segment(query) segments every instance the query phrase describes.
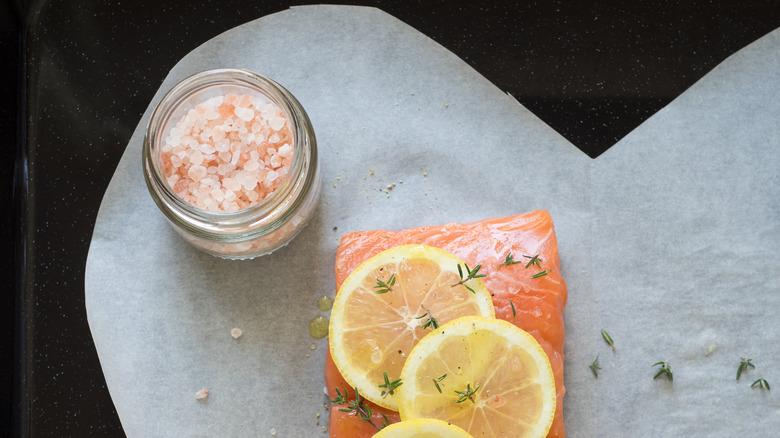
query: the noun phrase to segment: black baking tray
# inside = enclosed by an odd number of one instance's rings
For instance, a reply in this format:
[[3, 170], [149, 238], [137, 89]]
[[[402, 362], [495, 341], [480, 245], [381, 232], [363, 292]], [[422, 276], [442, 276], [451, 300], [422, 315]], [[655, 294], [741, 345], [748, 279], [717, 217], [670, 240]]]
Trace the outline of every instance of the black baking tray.
[[[0, 198], [2, 210], [2, 299], [0, 309], [0, 437], [125, 436], [106, 386], [88, 327], [84, 305], [84, 269], [96, 215], [105, 190], [133, 130], [164, 77], [180, 58], [207, 40], [234, 26], [305, 2], [230, 0], [44, 1], [6, 0], [0, 10], [3, 25], [2, 58], [8, 78], [2, 85], [2, 133], [6, 140], [0, 166]], [[561, 1], [476, 2], [466, 1], [420, 0], [347, 2], [338, 3], [375, 6], [404, 21], [449, 49], [507, 92], [592, 158], [598, 156], [731, 54], [780, 26], [780, 7], [776, 1], [565, 2]]]

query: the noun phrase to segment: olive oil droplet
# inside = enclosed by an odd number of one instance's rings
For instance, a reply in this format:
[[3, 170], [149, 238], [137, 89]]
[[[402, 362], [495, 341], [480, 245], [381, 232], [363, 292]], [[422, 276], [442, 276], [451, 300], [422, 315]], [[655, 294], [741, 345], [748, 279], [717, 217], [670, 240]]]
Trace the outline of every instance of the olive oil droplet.
[[330, 310], [331, 309], [333, 304], [333, 300], [331, 297], [323, 295], [318, 300], [318, 306], [319, 310], [324, 311]]
[[316, 339], [320, 339], [325, 337], [328, 333], [328, 328], [329, 322], [327, 318], [323, 316], [317, 316], [310, 320], [308, 327], [308, 331], [311, 336]]

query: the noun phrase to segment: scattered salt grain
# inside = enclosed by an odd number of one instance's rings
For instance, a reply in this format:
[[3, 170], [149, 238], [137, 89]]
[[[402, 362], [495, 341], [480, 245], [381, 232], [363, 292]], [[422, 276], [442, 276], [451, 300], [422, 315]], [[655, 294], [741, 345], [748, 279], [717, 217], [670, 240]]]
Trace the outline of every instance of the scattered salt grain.
[[239, 328], [233, 328], [231, 331], [231, 336], [235, 339], [237, 339], [242, 336], [243, 331]]
[[253, 120], [255, 116], [255, 112], [251, 109], [247, 108], [236, 108], [234, 111], [235, 115], [245, 122], [248, 122]]
[[234, 179], [229, 177], [225, 177], [222, 182], [222, 186], [228, 190], [235, 192], [235, 191], [239, 191], [241, 188], [241, 184], [237, 181]]
[[260, 165], [257, 160], [249, 160], [251, 161], [247, 161], [244, 165], [244, 169], [248, 171], [253, 171], [259, 169]]
[[209, 396], [209, 391], [206, 389], [204, 388], [196, 392], [195, 397], [198, 400], [202, 400]]
[[292, 146], [288, 144], [284, 144], [284, 145], [280, 147], [277, 154], [283, 157], [292, 157]]
[[203, 154], [211, 155], [209, 154], [214, 154], [216, 151], [215, 147], [211, 144], [207, 143], [204, 143], [200, 145], [201, 151]]
[[275, 428], [271, 428], [269, 431], [269, 434], [272, 436], [276, 436], [277, 432], [276, 432]]
[[207, 170], [205, 167], [198, 165], [194, 165], [190, 167], [187, 173], [188, 175], [193, 181], [198, 182], [208, 174]]
[[216, 109], [212, 107], [213, 108], [208, 108], [204, 113], [203, 115], [206, 120], [214, 120], [218, 118], [220, 114], [219, 113]]
[[[257, 175], [252, 173], [248, 171], [241, 171], [236, 177], [236, 181], [240, 183], [246, 191], [252, 191], [256, 186], [258, 182]], [[249, 170], [256, 170], [257, 166], [252, 169], [246, 169]]]
[[270, 119], [269, 124], [272, 130], [277, 131], [281, 130], [284, 127], [285, 123], [285, 119], [282, 117], [274, 117]]

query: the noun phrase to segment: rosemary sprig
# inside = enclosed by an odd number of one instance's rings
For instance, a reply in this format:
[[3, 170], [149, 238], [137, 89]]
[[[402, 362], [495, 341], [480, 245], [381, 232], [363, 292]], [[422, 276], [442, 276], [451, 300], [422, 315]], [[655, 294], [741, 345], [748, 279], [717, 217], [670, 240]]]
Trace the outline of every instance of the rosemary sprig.
[[517, 321], [516, 320], [516, 311], [515, 307], [513, 303], [510, 298], [510, 300], [509, 300], [513, 316], [513, 320]]
[[547, 270], [543, 270], [533, 275], [531, 278], [534, 279], [547, 275], [550, 272]]
[[477, 265], [471, 270], [465, 262], [464, 265], [466, 272], [465, 277], [463, 271], [460, 264], [457, 265], [460, 281], [450, 286], [455, 287], [459, 285], [463, 285], [465, 287], [470, 291], [475, 294], [475, 290], [466, 284], [467, 281], [478, 278], [486, 277], [486, 274], [477, 274], [480, 269], [481, 269], [481, 265]]
[[421, 324], [421, 329], [425, 329], [432, 326], [432, 330], [439, 328], [439, 322], [425, 306], [421, 304], [421, 307], [427, 312], [422, 315], [415, 318], [416, 319], [421, 319], [428, 315], [428, 319]]
[[768, 391], [770, 390], [770, 387], [768, 383], [764, 378], [760, 378], [751, 384], [751, 387], [758, 387], [762, 389], [764, 389]]
[[601, 368], [598, 363], [598, 354], [595, 359], [591, 365], [589, 365], [589, 367], [594, 375], [594, 377], [598, 378], [598, 371], [602, 369]]
[[504, 266], [508, 266], [521, 263], [521, 261], [516, 261], [511, 253], [512, 252], [508, 252], [506, 256], [505, 261], [497, 265], [497, 267]]
[[476, 403], [473, 396], [477, 391], [481, 387], [478, 385], [472, 389], [470, 383], [467, 383], [467, 388], [463, 391], [453, 391], [460, 395], [459, 396], [455, 403], [459, 404], [467, 400], [473, 401], [471, 403]]
[[354, 415], [360, 419], [358, 420], [367, 422], [379, 431], [390, 423], [388, 419], [383, 413], [384, 423], [381, 425], [376, 425], [372, 420], [372, 410], [369, 406], [365, 404], [365, 399], [361, 398], [356, 387], [355, 389], [355, 400], [349, 400], [348, 390], [346, 387], [343, 395], [337, 387], [336, 389], [337, 397], [331, 400], [332, 405], [346, 405], [345, 407], [339, 408], [339, 411], [349, 413], [354, 412]]
[[382, 294], [393, 291], [392, 288], [396, 281], [396, 277], [393, 273], [386, 282], [381, 280], [377, 277], [377, 283], [374, 287], [374, 293], [378, 294]]
[[739, 380], [741, 374], [749, 368], [755, 368], [755, 366], [751, 361], [753, 360], [749, 358], [747, 359], [743, 357], [742, 357], [736, 373], [736, 380]]
[[602, 328], [601, 333], [603, 338], [608, 345], [615, 351], [616, 349], [614, 342], [608, 333], [603, 329]]
[[523, 255], [523, 257], [528, 258], [530, 259], [526, 265], [525, 264], [525, 269], [527, 269], [531, 266], [536, 266], [541, 269], [541, 264], [539, 263], [543, 260], [539, 258], [539, 254], [537, 254], [533, 256], [527, 255]]
[[435, 379], [432, 379], [434, 384], [436, 388], [441, 395], [442, 391], [442, 390], [439, 384], [443, 380], [447, 377], [447, 374], [446, 373], [441, 376]]
[[660, 365], [660, 368], [656, 374], [655, 373], [654, 380], [661, 376], [665, 375], [669, 381], [673, 381], [673, 375], [672, 370], [667, 361], [659, 361], [652, 365], [654, 367]]
[[394, 395], [394, 390], [403, 384], [402, 379], [400, 378], [391, 382], [388, 377], [387, 373], [383, 371], [384, 383], [377, 386], [381, 388], [385, 388], [381, 393], [382, 398], [386, 398], [388, 394], [390, 395]]

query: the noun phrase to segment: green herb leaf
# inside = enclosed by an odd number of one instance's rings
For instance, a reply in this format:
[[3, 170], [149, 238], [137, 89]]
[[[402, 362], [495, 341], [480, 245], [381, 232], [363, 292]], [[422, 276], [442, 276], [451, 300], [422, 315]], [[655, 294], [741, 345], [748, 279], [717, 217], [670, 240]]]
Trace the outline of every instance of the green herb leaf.
[[339, 405], [347, 403], [348, 399], [348, 391], [345, 387], [345, 393], [343, 394], [342, 395], [338, 388], [335, 388], [337, 395], [338, 396], [330, 401], [335, 405]]
[[589, 367], [596, 378], [598, 377], [598, 371], [602, 369], [601, 368], [598, 363], [598, 354], [595, 359]]
[[439, 393], [441, 394], [442, 392], [441, 388], [439, 384], [445, 377], [446, 379], [447, 374], [446, 373], [441, 376], [435, 379], [432, 379], [435, 386]]
[[740, 379], [741, 374], [749, 368], [755, 368], [755, 366], [752, 362], [751, 363], [752, 359], [747, 359], [743, 357], [742, 357], [736, 373], [736, 380]]
[[505, 261], [497, 265], [497, 267], [504, 266], [508, 266], [521, 263], [520, 261], [515, 261], [513, 255], [509, 251], [506, 256]]
[[602, 328], [601, 333], [603, 338], [608, 345], [615, 351], [615, 347], [614, 342], [608, 333], [603, 329]]
[[513, 320], [517, 321], [516, 320], [516, 311], [515, 307], [513, 303], [510, 298], [510, 300], [509, 300], [513, 316]]
[[470, 291], [475, 295], [475, 290], [466, 284], [467, 281], [478, 278], [486, 277], [486, 274], [478, 274], [478, 272], [481, 268], [481, 265], [477, 265], [471, 270], [465, 262], [463, 265], [466, 271], [465, 277], [460, 264], [457, 265], [460, 281], [450, 286], [455, 287], [459, 285], [463, 285]]
[[417, 319], [421, 319], [428, 315], [428, 319], [421, 324], [421, 328], [424, 329], [431, 327], [433, 331], [435, 329], [439, 329], [439, 323], [437, 319], [433, 316], [429, 309], [428, 309], [423, 305], [420, 306], [427, 312], [422, 315], [414, 318]]
[[541, 269], [541, 264], [539, 263], [543, 260], [539, 258], [539, 254], [533, 256], [527, 255], [523, 255], [523, 257], [528, 258], [530, 259], [526, 265], [525, 264], [525, 269], [527, 269], [531, 266], [535, 266]]
[[459, 396], [455, 403], [459, 404], [467, 400], [469, 400], [475, 403], [473, 396], [477, 391], [481, 387], [478, 385], [472, 389], [470, 383], [467, 383], [467, 388], [463, 391], [453, 391], [460, 395]]
[[382, 398], [386, 398], [388, 394], [390, 395], [394, 395], [394, 390], [403, 384], [402, 379], [400, 378], [391, 382], [388, 377], [387, 373], [383, 371], [384, 383], [377, 386], [381, 388], [385, 388], [381, 393]]
[[768, 391], [770, 390], [770, 387], [768, 383], [765, 379], [761, 378], [751, 384], [751, 387], [759, 387]]
[[392, 288], [396, 281], [396, 277], [393, 273], [386, 282], [381, 280], [377, 277], [377, 282], [374, 288], [374, 293], [379, 294], [383, 294], [388, 292], [392, 292]]
[[534, 279], [539, 278], [548, 274], [549, 272], [548, 270], [544, 270], [535, 274], [530, 278]]
[[373, 423], [372, 418], [372, 410], [369, 405], [365, 405], [365, 399], [360, 397], [358, 389], [355, 386], [355, 400], [350, 400], [349, 397], [347, 388], [345, 388], [343, 395], [336, 387], [337, 398], [331, 399], [332, 405], [343, 405], [346, 406], [338, 409], [340, 412], [353, 413], [361, 421], [367, 422], [378, 430], [380, 430], [387, 425], [379, 426]]
[[655, 373], [654, 380], [661, 376], [665, 376], [669, 381], [673, 381], [673, 375], [672, 370], [667, 361], [659, 361], [652, 365], [654, 367], [660, 365], [660, 368], [656, 374]]

